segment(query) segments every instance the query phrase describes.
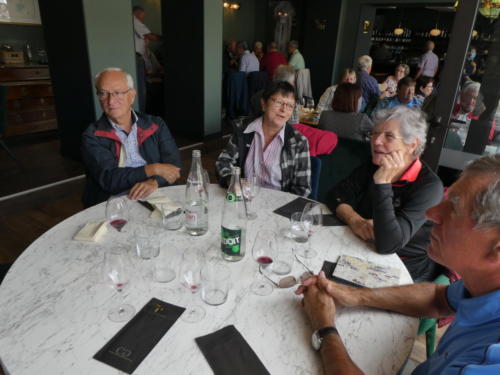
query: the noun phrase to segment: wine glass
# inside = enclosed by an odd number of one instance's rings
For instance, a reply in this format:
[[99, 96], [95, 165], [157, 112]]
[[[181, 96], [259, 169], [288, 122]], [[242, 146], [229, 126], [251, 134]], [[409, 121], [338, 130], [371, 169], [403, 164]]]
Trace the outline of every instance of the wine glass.
[[241, 180], [242, 191], [243, 195], [247, 202], [247, 220], [253, 220], [257, 218], [257, 214], [255, 212], [251, 212], [249, 208], [251, 201], [255, 198], [258, 193], [260, 189], [256, 175], [251, 177], [243, 178]]
[[[201, 271], [203, 260], [202, 262], [201, 254], [196, 250], [190, 249], [183, 252], [182, 261], [180, 269], [179, 277], [181, 285], [190, 290], [193, 297], [196, 292], [197, 293], [201, 286]], [[181, 318], [185, 321], [191, 323], [195, 323], [201, 321], [205, 315], [205, 311], [201, 305], [195, 305], [192, 301], [187, 307]]]
[[[125, 248], [121, 248], [117, 249], [113, 249], [105, 255], [103, 266], [103, 276], [105, 283], [114, 288], [122, 297], [122, 292], [126, 285], [128, 285], [130, 281], [130, 275], [131, 271], [129, 266], [127, 263], [127, 256]], [[120, 305], [113, 308], [108, 312], [108, 318], [114, 322], [123, 322], [129, 320], [135, 313], [135, 309], [132, 305], [123, 303], [123, 300]]]
[[302, 213], [301, 220], [301, 224], [308, 236], [309, 247], [298, 247], [295, 251], [298, 255], [304, 258], [311, 258], [316, 257], [317, 253], [310, 245], [312, 241], [311, 239], [312, 235], [318, 231], [322, 227], [323, 219], [323, 215], [320, 203], [310, 202], [305, 205]]
[[105, 209], [106, 218], [111, 226], [115, 228], [117, 231], [121, 232], [128, 220], [128, 214], [127, 199], [124, 197], [110, 197], [106, 204], [106, 211]]
[[[273, 231], [267, 230], [262, 230], [257, 233], [252, 250], [252, 255], [254, 259], [259, 265], [259, 267], [266, 268], [272, 264], [275, 252], [276, 252], [276, 237]], [[251, 290], [256, 294], [262, 296], [268, 295], [273, 291], [273, 286], [260, 277], [260, 273], [257, 272], [255, 281], [251, 285]]]

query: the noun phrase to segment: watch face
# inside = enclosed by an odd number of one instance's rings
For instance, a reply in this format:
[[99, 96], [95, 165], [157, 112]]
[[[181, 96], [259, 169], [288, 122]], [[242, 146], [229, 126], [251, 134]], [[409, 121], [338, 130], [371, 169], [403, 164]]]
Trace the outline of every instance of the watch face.
[[315, 331], [312, 335], [311, 339], [311, 343], [313, 347], [316, 351], [320, 349], [321, 345], [321, 339], [317, 331]]

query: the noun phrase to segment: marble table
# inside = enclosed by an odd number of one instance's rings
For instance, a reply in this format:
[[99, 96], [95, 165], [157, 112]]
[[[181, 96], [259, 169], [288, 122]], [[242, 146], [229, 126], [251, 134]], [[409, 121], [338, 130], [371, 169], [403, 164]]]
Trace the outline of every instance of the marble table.
[[[121, 372], [91, 358], [125, 323], [114, 323], [107, 319], [107, 311], [119, 302], [115, 291], [95, 280], [106, 250], [120, 242], [132, 245], [132, 223], [124, 234], [111, 229], [99, 244], [73, 241], [72, 237], [85, 223], [104, 219], [104, 203], [70, 217], [44, 234], [22, 253], [10, 270], [0, 287], [0, 362], [7, 375], [33, 374], [116, 374]], [[272, 229], [278, 232], [289, 225], [287, 219], [271, 212], [297, 197], [291, 194], [262, 189], [252, 204], [259, 217], [247, 225], [247, 254], [242, 261], [227, 264], [232, 271], [232, 285], [226, 303], [220, 306], [203, 305], [207, 314], [201, 322], [192, 324], [179, 319], [137, 368], [134, 374], [211, 374], [211, 369], [193, 339], [233, 323], [242, 334], [271, 374], [322, 374], [321, 360], [310, 346], [311, 331], [298, 297], [293, 294], [293, 289], [275, 289], [271, 295], [263, 297], [253, 294], [249, 289], [258, 267], [251, 255], [251, 248], [256, 232], [262, 229]], [[395, 374], [411, 352], [419, 320], [397, 314], [367, 308], [345, 309], [338, 310], [337, 325], [351, 358], [368, 374]], [[378, 255], [364, 242], [355, 237], [347, 227], [326, 227], [313, 236], [313, 244], [320, 254], [309, 263], [317, 273], [324, 259], [335, 261], [340, 254], [346, 253], [399, 268], [402, 272], [401, 284], [411, 283], [410, 276], [396, 255]], [[157, 230], [162, 242], [161, 251], [171, 257], [174, 268], [184, 248], [197, 248], [211, 256], [218, 254], [221, 213], [224, 191], [213, 184], [210, 188], [209, 218], [209, 233], [199, 237], [192, 237], [181, 231]], [[184, 307], [193, 297], [177, 280], [166, 284], [154, 283], [151, 276], [151, 262], [134, 257], [134, 266], [138, 269], [123, 297], [138, 310], [153, 297]], [[132, 216], [136, 220], [148, 220], [149, 212], [136, 202], [130, 202]], [[162, 189], [167, 196], [178, 201], [183, 201], [184, 186], [176, 186]], [[294, 242], [279, 236], [281, 249], [291, 252]], [[302, 267], [295, 262], [294, 272]]]

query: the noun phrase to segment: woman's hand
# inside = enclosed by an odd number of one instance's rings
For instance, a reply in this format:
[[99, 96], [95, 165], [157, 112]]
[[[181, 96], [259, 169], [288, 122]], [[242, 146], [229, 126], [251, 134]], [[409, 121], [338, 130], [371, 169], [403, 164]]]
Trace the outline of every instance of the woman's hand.
[[375, 184], [380, 184], [391, 183], [397, 180], [403, 173], [407, 167], [406, 163], [403, 157], [403, 151], [395, 151], [388, 154], [384, 155], [381, 159], [380, 165], [373, 177]]
[[375, 239], [374, 233], [373, 220], [369, 219], [359, 218], [349, 223], [349, 226], [355, 235], [366, 241], [374, 241]]

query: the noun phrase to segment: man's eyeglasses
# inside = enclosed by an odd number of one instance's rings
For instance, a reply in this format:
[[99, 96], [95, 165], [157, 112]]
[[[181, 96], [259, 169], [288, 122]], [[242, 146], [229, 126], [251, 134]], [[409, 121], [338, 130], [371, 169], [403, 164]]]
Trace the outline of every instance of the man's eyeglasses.
[[382, 135], [384, 140], [385, 141], [389, 143], [390, 143], [398, 139], [402, 139], [404, 138], [400, 136], [396, 136], [394, 133], [390, 132], [368, 131], [367, 134], [370, 138], [377, 138]]
[[125, 96], [131, 89], [128, 89], [124, 91], [117, 91], [111, 92], [107, 91], [99, 90], [96, 92], [97, 96], [100, 100], [105, 100], [109, 97], [115, 98], [119, 100], [123, 99]]
[[285, 102], [274, 98], [270, 98], [276, 107], [280, 107], [284, 106], [285, 109], [289, 111], [293, 110], [295, 107], [295, 105], [291, 103]]

